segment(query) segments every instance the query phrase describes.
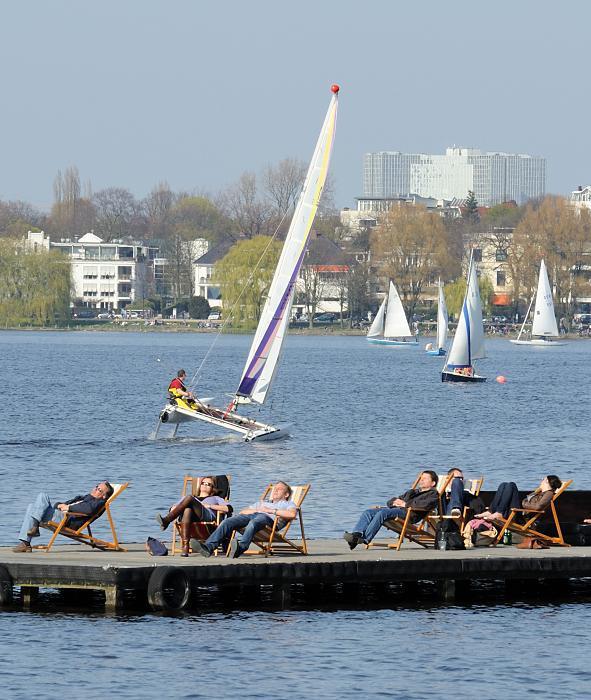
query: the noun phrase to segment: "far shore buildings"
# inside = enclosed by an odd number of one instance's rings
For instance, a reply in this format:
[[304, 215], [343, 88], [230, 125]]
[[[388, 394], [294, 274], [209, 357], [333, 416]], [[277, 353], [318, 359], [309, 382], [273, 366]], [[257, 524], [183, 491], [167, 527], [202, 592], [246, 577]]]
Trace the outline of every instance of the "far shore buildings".
[[386, 151], [366, 153], [363, 162], [363, 197], [371, 199], [399, 197], [405, 197], [411, 194], [438, 200], [464, 199], [469, 191], [473, 191], [480, 206], [491, 206], [508, 201], [514, 201], [521, 205], [529, 199], [543, 197], [546, 192], [546, 159], [539, 156], [498, 152], [483, 152], [478, 149], [453, 146], [446, 149], [445, 155], [413, 154]]

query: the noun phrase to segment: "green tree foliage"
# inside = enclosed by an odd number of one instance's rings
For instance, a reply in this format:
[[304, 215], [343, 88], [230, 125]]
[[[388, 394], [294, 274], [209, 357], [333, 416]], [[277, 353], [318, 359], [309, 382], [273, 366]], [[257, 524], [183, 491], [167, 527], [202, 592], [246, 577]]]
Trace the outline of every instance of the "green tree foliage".
[[197, 296], [191, 298], [188, 303], [188, 309], [191, 319], [207, 319], [211, 309], [209, 302], [203, 297]]
[[480, 221], [480, 217], [478, 209], [478, 202], [473, 191], [468, 191], [468, 195], [466, 201], [466, 212], [465, 216], [468, 221], [472, 223], [477, 223]]
[[266, 236], [255, 236], [254, 238], [236, 243], [225, 256], [214, 266], [213, 282], [220, 287], [224, 305], [225, 318], [231, 318], [235, 327], [252, 328], [258, 323], [282, 247], [280, 243]]
[[53, 325], [57, 319], [63, 321], [69, 318], [69, 308], [71, 285], [69, 263], [61, 253], [44, 251], [38, 252], [27, 251], [21, 242], [14, 239], [0, 240], [0, 324], [5, 326], [24, 325]]
[[[459, 314], [461, 309], [466, 291], [467, 283], [465, 277], [461, 277], [449, 284], [445, 285], [444, 292], [447, 307], [449, 312], [457, 320]], [[478, 279], [479, 289], [482, 305], [483, 315], [486, 316], [491, 312], [491, 300], [494, 292], [494, 288], [489, 278], [481, 274]]]

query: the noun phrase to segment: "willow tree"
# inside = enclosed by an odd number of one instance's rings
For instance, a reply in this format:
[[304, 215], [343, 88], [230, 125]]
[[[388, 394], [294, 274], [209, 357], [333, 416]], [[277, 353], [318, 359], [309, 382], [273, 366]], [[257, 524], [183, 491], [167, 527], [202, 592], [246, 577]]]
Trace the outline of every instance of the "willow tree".
[[[461, 309], [466, 292], [467, 284], [465, 277], [461, 277], [449, 284], [445, 285], [444, 292], [447, 308], [457, 321]], [[491, 300], [494, 292], [494, 288], [489, 278], [485, 274], [478, 277], [479, 292], [484, 316], [488, 315], [491, 310]]]
[[529, 206], [524, 216], [516, 228], [514, 234], [514, 244], [522, 253], [518, 273], [522, 287], [530, 296], [536, 288], [541, 258], [545, 260], [557, 303], [561, 305], [568, 314], [572, 313], [576, 297], [589, 296], [589, 283], [586, 277], [577, 273], [581, 268], [591, 244], [591, 216], [587, 210], [577, 211], [564, 197], [548, 196], [536, 206]]
[[440, 216], [420, 207], [402, 206], [394, 209], [386, 215], [372, 233], [370, 243], [373, 264], [377, 266], [380, 277], [393, 279], [408, 313], [412, 314], [425, 288], [435, 283], [438, 278], [447, 279], [454, 278], [459, 271], [459, 261], [453, 254], [452, 232], [445, 227]]
[[9, 239], [0, 242], [0, 325], [42, 325], [53, 324], [56, 319], [64, 320], [68, 319], [71, 286], [69, 261], [60, 253], [55, 251], [31, 251], [26, 249], [20, 241]]
[[234, 325], [246, 328], [255, 328], [261, 315], [281, 250], [281, 243], [265, 236], [257, 236], [253, 238], [236, 243], [222, 259], [215, 265], [212, 280], [220, 288], [223, 301], [224, 317], [231, 318]]

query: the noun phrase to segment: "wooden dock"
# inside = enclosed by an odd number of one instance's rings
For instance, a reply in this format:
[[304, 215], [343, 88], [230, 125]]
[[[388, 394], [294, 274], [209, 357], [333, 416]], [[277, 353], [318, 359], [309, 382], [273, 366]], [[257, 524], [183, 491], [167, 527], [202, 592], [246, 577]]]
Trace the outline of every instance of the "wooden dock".
[[106, 609], [124, 609], [131, 594], [156, 610], [174, 610], [190, 606], [204, 589], [231, 590], [267, 588], [280, 606], [288, 605], [295, 586], [314, 591], [333, 586], [356, 586], [370, 584], [417, 584], [427, 581], [438, 581], [443, 598], [453, 598], [456, 586], [460, 582], [500, 580], [505, 582], [527, 579], [562, 581], [591, 577], [591, 547], [555, 547], [545, 550], [521, 550], [511, 546], [476, 548], [465, 551], [440, 551], [405, 545], [399, 552], [380, 547], [368, 549], [359, 547], [351, 553], [344, 541], [339, 539], [309, 540], [309, 555], [242, 556], [238, 561], [220, 556], [206, 559], [196, 555], [185, 558], [178, 556], [150, 557], [141, 544], [130, 544], [128, 552], [97, 552], [83, 545], [69, 544], [57, 546], [49, 553], [37, 550], [30, 554], [15, 554], [8, 548], [0, 548], [0, 605], [30, 604], [40, 589], [93, 589], [104, 591]]

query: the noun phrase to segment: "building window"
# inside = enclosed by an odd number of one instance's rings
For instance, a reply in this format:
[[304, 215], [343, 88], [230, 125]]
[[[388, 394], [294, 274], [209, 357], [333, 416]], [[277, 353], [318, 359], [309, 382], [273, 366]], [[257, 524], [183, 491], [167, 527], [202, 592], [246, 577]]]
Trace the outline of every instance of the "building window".
[[499, 262], [503, 262], [507, 261], [508, 258], [508, 254], [506, 250], [502, 250], [500, 249], [496, 251], [496, 261]]
[[478, 248], [474, 248], [473, 251], [473, 261], [477, 263], [482, 262], [482, 249]]
[[504, 287], [506, 284], [506, 274], [503, 270], [498, 270], [496, 273], [496, 285], [499, 287]]

